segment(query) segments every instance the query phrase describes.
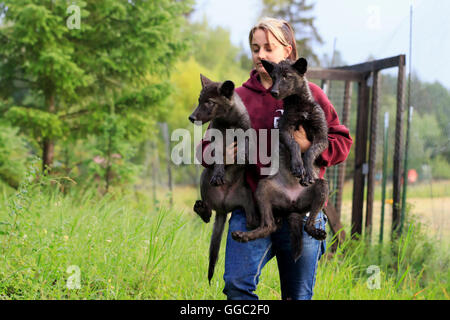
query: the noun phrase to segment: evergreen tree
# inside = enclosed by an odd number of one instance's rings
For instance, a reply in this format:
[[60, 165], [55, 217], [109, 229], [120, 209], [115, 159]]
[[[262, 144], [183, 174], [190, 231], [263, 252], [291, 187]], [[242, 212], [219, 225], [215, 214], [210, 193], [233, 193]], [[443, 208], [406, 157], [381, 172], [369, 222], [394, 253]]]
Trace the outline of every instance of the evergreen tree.
[[3, 97], [10, 97], [21, 88], [25, 87], [32, 99], [15, 99], [5, 114], [11, 121], [33, 136], [42, 148], [43, 167], [51, 167], [53, 162], [55, 141], [73, 134], [87, 134], [96, 130], [106, 114], [123, 114], [125, 121], [134, 122], [132, 126], [119, 125], [134, 132], [149, 125], [145, 118], [153, 114], [158, 104], [168, 93], [168, 83], [159, 80], [168, 76], [173, 65], [185, 46], [179, 34], [185, 19], [183, 14], [189, 11], [190, 2], [165, 0], [154, 1], [102, 0], [88, 0], [71, 2], [47, 0], [11, 0], [0, 3], [0, 14], [2, 21], [0, 28], [0, 92]]

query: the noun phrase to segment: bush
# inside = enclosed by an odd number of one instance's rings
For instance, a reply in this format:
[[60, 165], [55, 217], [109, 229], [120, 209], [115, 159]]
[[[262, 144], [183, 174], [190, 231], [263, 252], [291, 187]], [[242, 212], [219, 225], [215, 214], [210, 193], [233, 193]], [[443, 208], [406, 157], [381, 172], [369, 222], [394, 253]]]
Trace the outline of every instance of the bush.
[[450, 165], [443, 156], [438, 156], [431, 161], [431, 166], [432, 174], [433, 178], [446, 179], [450, 179]]
[[7, 183], [10, 187], [17, 188], [20, 182], [23, 177], [28, 156], [28, 153], [25, 139], [18, 134], [19, 129], [12, 127], [6, 122], [0, 122], [0, 179]]

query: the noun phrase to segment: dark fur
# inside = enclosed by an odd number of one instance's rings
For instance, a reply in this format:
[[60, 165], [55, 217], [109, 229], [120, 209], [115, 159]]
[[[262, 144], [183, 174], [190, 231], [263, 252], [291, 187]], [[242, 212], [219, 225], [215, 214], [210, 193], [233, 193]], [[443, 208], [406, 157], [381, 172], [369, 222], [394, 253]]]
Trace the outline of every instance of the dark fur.
[[[244, 242], [267, 236], [275, 231], [277, 227], [274, 216], [274, 212], [278, 214], [288, 213], [288, 221], [291, 233], [291, 242], [294, 260], [296, 260], [301, 256], [303, 219], [305, 213], [310, 212], [304, 230], [313, 237], [319, 240], [326, 239], [326, 232], [314, 226], [317, 215], [323, 207], [327, 199], [328, 193], [328, 185], [326, 181], [318, 178], [319, 168], [315, 163], [316, 158], [328, 147], [328, 127], [323, 110], [313, 99], [307, 80], [304, 75], [308, 66], [305, 59], [301, 58], [294, 63], [288, 60], [276, 64], [262, 60], [263, 64], [274, 82], [270, 93], [277, 99], [283, 99], [284, 105], [284, 112], [279, 122], [280, 136], [280, 167], [278, 173], [260, 181], [255, 196], [261, 216], [260, 226], [256, 229], [248, 232], [239, 231], [232, 233], [233, 238], [238, 241]], [[303, 126], [311, 143], [310, 147], [302, 157], [299, 145], [293, 138], [293, 133], [299, 125]]]
[[[218, 256], [227, 213], [239, 208], [245, 209], [248, 227], [256, 227], [258, 223], [251, 191], [245, 182], [245, 164], [226, 165], [222, 164], [214, 164], [211, 168], [207, 168], [202, 172], [200, 184], [202, 200], [197, 200], [194, 206], [194, 211], [207, 223], [210, 219], [213, 210], [217, 211], [210, 244], [210, 251], [208, 276], [209, 282], [213, 275]], [[234, 83], [228, 80], [222, 83], [214, 82], [201, 75], [202, 88], [199, 99], [199, 104], [189, 118], [191, 122], [200, 121], [204, 123], [211, 121], [211, 127], [221, 131], [225, 140], [226, 129], [240, 129], [247, 130], [252, 126], [246, 109], [240, 97], [234, 93]]]

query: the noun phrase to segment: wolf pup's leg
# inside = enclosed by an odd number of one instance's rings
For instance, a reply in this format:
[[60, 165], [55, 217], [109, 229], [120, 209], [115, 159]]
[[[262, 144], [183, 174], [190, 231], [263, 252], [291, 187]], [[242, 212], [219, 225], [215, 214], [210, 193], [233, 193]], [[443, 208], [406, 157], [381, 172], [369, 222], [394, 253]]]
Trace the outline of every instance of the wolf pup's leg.
[[[254, 229], [258, 227], [259, 223], [259, 221], [255, 207], [253, 203], [253, 199], [251, 197], [248, 202], [244, 207], [244, 208], [246, 215], [247, 228], [250, 229]], [[251, 204], [250, 202], [251, 200]]]
[[232, 232], [232, 237], [235, 241], [242, 242], [246, 242], [265, 237], [276, 231], [277, 227], [273, 214], [271, 200], [269, 197], [262, 197], [257, 195], [256, 197], [260, 214], [260, 223], [259, 227], [253, 230], [245, 232], [243, 231], [236, 231]]
[[291, 157], [291, 171], [292, 175], [298, 178], [303, 178], [306, 172], [305, 171], [303, 160], [301, 156], [301, 151], [297, 142], [291, 138], [290, 134], [286, 132], [282, 132], [284, 133], [281, 133], [282, 140], [284, 144], [289, 150]]
[[225, 165], [223, 164], [214, 164], [213, 173], [211, 178], [210, 183], [212, 186], [218, 186], [222, 185], [226, 183], [225, 178]]
[[300, 184], [304, 186], [308, 186], [314, 183], [314, 182], [317, 177], [314, 171], [314, 162], [322, 153], [328, 146], [328, 130], [327, 123], [323, 111], [320, 106], [316, 105], [314, 106], [311, 117], [316, 120], [312, 122], [315, 124], [311, 129], [313, 133], [313, 140], [311, 141], [311, 145], [304, 155], [305, 176], [300, 180]]
[[291, 158], [291, 169], [292, 175], [298, 178], [302, 178], [305, 174], [305, 170], [302, 157], [301, 156], [301, 150], [299, 145], [294, 139], [292, 135], [294, 128], [292, 127], [287, 127], [282, 120], [284, 119], [282, 117], [280, 120], [280, 139], [283, 144], [288, 148]]
[[290, 232], [290, 237], [292, 256], [295, 262], [298, 260], [301, 255], [302, 249], [302, 245], [303, 223], [303, 215], [296, 213], [290, 213], [287, 218], [289, 226]]
[[205, 201], [201, 200], [197, 200], [194, 205], [193, 209], [201, 218], [205, 223], [208, 223], [210, 220], [212, 213], [212, 211], [210, 207]]
[[309, 149], [305, 152], [304, 156], [304, 160], [305, 172], [304, 176], [300, 178], [300, 181], [299, 181], [302, 186], [308, 186], [312, 185], [317, 177], [315, 173], [314, 172], [314, 162], [318, 155], [319, 155], [317, 151], [318, 151], [320, 146], [319, 146], [313, 142]]
[[214, 273], [214, 269], [217, 261], [220, 248], [220, 245], [225, 224], [227, 216], [227, 212], [216, 212], [215, 220], [211, 237], [210, 243], [209, 256], [208, 279], [210, 284]]
[[327, 199], [328, 193], [328, 183], [323, 179], [317, 179], [313, 187], [314, 191], [313, 190], [314, 195], [311, 206], [310, 214], [306, 222], [305, 227], [305, 231], [314, 238], [318, 240], [322, 240], [326, 239], [326, 231], [320, 229], [315, 227], [315, 221], [317, 216], [320, 211], [324, 206]]
[[326, 137], [325, 139], [319, 138], [314, 138], [314, 139], [309, 149], [305, 152], [304, 157], [305, 174], [303, 178], [300, 179], [300, 184], [304, 186], [308, 186], [314, 183], [314, 182], [317, 177], [314, 171], [314, 162], [317, 158], [328, 146], [328, 141]]

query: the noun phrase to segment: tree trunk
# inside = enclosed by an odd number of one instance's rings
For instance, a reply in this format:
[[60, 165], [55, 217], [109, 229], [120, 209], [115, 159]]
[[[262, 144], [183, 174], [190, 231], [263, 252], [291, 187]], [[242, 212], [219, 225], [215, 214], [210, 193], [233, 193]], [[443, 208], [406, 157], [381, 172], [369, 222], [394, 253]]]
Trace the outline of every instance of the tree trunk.
[[54, 141], [48, 138], [45, 138], [43, 142], [43, 170], [48, 169], [49, 173], [53, 163], [54, 153]]
[[[46, 168], [48, 168], [49, 173], [53, 164], [54, 154], [54, 139], [47, 137], [45, 137], [43, 141], [43, 154], [42, 159], [43, 163], [43, 167], [44, 173]], [[49, 94], [46, 98], [46, 103], [48, 107], [48, 112], [53, 113], [55, 112], [55, 105], [54, 100], [55, 102], [54, 96], [53, 94]]]
[[112, 143], [112, 134], [113, 134], [110, 129], [108, 132], [108, 141], [107, 160], [107, 165], [105, 175], [105, 194], [108, 193], [110, 184], [111, 174], [111, 168], [112, 164], [111, 163]]

